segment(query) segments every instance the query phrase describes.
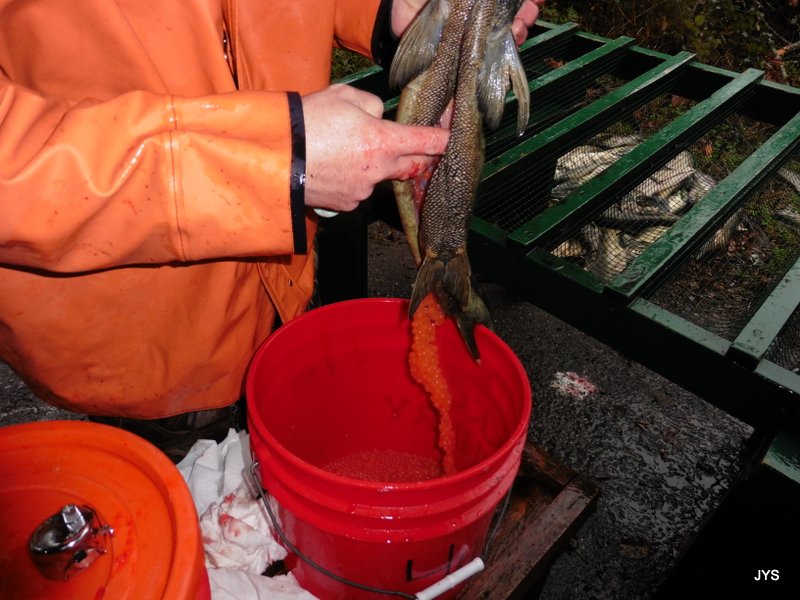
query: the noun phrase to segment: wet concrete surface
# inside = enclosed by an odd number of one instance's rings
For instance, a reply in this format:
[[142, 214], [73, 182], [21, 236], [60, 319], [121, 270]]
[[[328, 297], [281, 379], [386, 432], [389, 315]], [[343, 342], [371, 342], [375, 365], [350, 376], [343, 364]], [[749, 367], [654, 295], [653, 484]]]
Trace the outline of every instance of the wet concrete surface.
[[[541, 449], [599, 486], [600, 494], [595, 507], [541, 579], [534, 594], [541, 600], [608, 599], [653, 599], [701, 531], [741, 476], [752, 450], [748, 446], [751, 428], [656, 374], [499, 287], [487, 283], [484, 289], [497, 332], [518, 355], [530, 378], [535, 403], [529, 436]], [[377, 221], [369, 229], [369, 296], [408, 297], [415, 276], [402, 233]], [[83, 418], [45, 405], [4, 365], [0, 364], [0, 425], [63, 418]], [[685, 589], [671, 579], [673, 597], [684, 597]], [[751, 578], [761, 565], [753, 557]], [[733, 583], [745, 573], [727, 573]]]
[[[534, 405], [529, 438], [556, 459], [595, 483], [601, 490], [595, 506], [535, 590], [539, 600], [612, 599], [639, 600], [654, 598], [661, 600], [690, 597], [701, 588], [703, 570], [675, 570], [706, 527], [731, 490], [743, 485], [745, 470], [753, 455], [751, 427], [517, 296], [489, 283], [483, 289], [496, 331], [517, 354], [530, 377]], [[369, 295], [409, 297], [415, 274], [402, 233], [378, 221], [370, 226], [370, 268]], [[747, 585], [766, 556], [764, 549], [750, 548], [743, 529], [732, 547], [742, 560], [716, 571], [717, 580], [709, 583], [712, 596], [730, 586], [733, 591]], [[705, 542], [706, 556], [688, 558], [693, 564], [712, 561], [721, 548], [713, 539]], [[759, 598], [777, 598], [795, 584], [785, 578], [780, 590], [759, 588]], [[572, 374], [577, 386], [565, 386], [565, 374]]]
[[19, 377], [11, 370], [7, 364], [0, 362], [0, 425], [7, 425], [60, 419], [73, 420], [83, 420], [83, 416], [60, 409], [43, 402], [36, 397]]

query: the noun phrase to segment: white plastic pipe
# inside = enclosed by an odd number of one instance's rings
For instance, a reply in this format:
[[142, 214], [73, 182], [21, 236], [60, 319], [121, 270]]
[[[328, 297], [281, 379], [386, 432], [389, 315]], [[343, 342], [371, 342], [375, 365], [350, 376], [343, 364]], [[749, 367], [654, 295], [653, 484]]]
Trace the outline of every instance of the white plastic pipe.
[[415, 594], [416, 600], [431, 600], [437, 597], [443, 593], [453, 588], [472, 576], [483, 570], [485, 566], [481, 558], [477, 557], [459, 569], [448, 575], [439, 581], [425, 589], [420, 591]]

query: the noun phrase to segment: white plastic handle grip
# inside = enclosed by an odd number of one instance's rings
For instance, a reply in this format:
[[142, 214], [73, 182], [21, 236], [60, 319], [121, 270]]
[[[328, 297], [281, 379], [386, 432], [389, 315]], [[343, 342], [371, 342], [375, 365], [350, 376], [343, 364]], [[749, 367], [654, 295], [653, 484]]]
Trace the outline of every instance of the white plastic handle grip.
[[319, 216], [325, 218], [331, 218], [339, 214], [338, 212], [320, 208], [314, 208], [314, 212]]
[[415, 594], [417, 600], [431, 600], [437, 597], [443, 593], [453, 588], [464, 581], [468, 578], [483, 570], [485, 566], [481, 558], [477, 557], [459, 569], [448, 575], [439, 581], [425, 589], [420, 591]]

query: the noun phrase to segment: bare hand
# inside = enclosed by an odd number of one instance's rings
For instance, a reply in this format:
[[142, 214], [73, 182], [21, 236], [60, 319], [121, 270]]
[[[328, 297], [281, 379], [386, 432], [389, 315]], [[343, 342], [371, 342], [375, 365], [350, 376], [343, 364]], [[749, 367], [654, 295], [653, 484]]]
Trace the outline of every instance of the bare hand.
[[371, 195], [375, 185], [384, 180], [409, 179], [427, 169], [434, 157], [444, 153], [450, 131], [436, 127], [419, 127], [404, 125], [383, 119], [383, 102], [375, 95], [344, 85], [333, 85], [328, 88], [302, 97], [306, 135], [306, 168], [305, 201], [307, 206], [337, 211], [350, 211]]
[[512, 25], [512, 31], [516, 42], [519, 46], [526, 40], [529, 28], [535, 24], [541, 10], [545, 4], [545, 0], [526, 0], [521, 6], [516, 16]]
[[400, 38], [416, 15], [423, 7], [427, 2], [427, 0], [393, 0], [392, 7], [392, 30], [396, 37]]

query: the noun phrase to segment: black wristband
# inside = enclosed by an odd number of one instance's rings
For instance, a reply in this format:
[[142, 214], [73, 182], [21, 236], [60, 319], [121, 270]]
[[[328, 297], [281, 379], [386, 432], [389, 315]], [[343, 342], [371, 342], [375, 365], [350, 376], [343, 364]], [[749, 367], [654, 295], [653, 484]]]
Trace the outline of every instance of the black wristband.
[[388, 69], [393, 59], [398, 47], [398, 40], [392, 31], [391, 16], [391, 12], [393, 0], [382, 0], [379, 7], [373, 32], [371, 47], [373, 59], [380, 66], [385, 69]]
[[306, 143], [304, 117], [301, 96], [296, 92], [287, 92], [292, 139], [291, 169], [290, 180], [290, 199], [291, 221], [295, 254], [307, 254], [307, 233], [305, 223], [305, 201], [304, 197], [306, 174]]

